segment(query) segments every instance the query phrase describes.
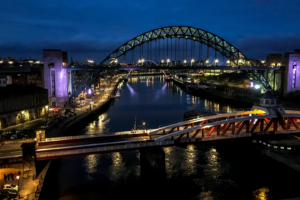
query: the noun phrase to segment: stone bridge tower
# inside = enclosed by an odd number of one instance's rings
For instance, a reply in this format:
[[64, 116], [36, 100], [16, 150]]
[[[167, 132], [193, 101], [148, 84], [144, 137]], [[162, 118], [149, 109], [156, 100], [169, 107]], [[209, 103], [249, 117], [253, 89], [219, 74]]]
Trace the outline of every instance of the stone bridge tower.
[[290, 92], [297, 91], [295, 90], [300, 90], [300, 49], [298, 49], [291, 53], [285, 53], [284, 56], [285, 75], [285, 80], [284, 95], [285, 95]]
[[68, 93], [68, 74], [67, 70], [68, 60], [67, 52], [64, 52], [60, 50], [51, 50], [45, 49], [47, 50], [43, 50], [44, 74], [43, 72], [44, 78], [44, 88], [48, 89], [49, 105], [52, 107], [63, 107], [68, 104], [69, 100]]

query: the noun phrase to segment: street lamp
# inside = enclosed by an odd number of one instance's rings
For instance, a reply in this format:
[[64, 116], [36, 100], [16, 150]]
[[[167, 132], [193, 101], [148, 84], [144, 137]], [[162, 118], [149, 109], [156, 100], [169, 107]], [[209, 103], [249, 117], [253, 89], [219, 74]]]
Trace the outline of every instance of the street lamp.
[[143, 59], [141, 61], [143, 66], [143, 62], [146, 60]]
[[186, 65], [187, 61], [186, 60], [183, 61]]
[[218, 59], [215, 59], [215, 67], [219, 61]]
[[21, 114], [21, 124], [22, 122], [22, 117], [25, 112], [26, 111], [22, 111]]
[[171, 60], [167, 59], [167, 66], [168, 64], [170, 61]]
[[192, 67], [192, 63], [194, 62], [194, 59], [191, 59], [191, 65]]
[[18, 181], [18, 189], [19, 187], [19, 180], [20, 176], [18, 174], [16, 177]]
[[113, 61], [117, 64], [118, 63], [118, 59], [116, 59]]
[[208, 59], [204, 62], [208, 65], [209, 64], [209, 60]]
[[161, 63], [164, 63], [164, 60], [162, 60]]

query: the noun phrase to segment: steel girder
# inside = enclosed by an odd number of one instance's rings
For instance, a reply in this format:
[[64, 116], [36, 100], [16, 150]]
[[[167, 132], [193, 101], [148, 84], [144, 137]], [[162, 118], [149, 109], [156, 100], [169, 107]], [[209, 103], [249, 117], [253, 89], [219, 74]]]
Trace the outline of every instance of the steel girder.
[[240, 52], [237, 48], [222, 38], [212, 33], [198, 28], [187, 26], [167, 26], [169, 27], [164, 27], [152, 30], [142, 34], [130, 40], [122, 45], [114, 51], [101, 62], [101, 64], [110, 63], [114, 62], [116, 59], [137, 47], [154, 40], [170, 38], [181, 38], [195, 41], [206, 45], [209, 47], [214, 49], [219, 52], [230, 60], [237, 65], [239, 59], [247, 60], [246, 56]]

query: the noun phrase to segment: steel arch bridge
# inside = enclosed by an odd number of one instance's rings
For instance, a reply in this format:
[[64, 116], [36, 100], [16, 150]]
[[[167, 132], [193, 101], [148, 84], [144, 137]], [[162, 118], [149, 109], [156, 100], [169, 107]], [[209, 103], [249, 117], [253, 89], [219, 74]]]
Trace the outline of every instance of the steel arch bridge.
[[110, 63], [114, 62], [120, 57], [124, 55], [128, 52], [132, 50], [136, 47], [152, 41], [155, 41], [160, 39], [173, 38], [180, 38], [190, 40], [204, 44], [208, 47], [210, 47], [217, 51], [234, 63], [237, 64], [240, 59], [244, 60], [248, 60], [246, 56], [240, 52], [237, 48], [222, 38], [208, 31], [201, 29], [193, 27], [187, 26], [167, 26], [149, 31], [142, 34], [130, 40], [119, 47], [103, 60], [100, 64]]

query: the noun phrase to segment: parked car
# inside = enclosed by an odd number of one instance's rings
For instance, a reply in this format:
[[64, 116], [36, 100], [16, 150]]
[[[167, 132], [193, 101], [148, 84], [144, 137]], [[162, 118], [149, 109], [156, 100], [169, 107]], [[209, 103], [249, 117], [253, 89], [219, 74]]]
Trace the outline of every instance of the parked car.
[[0, 200], [14, 200], [17, 198], [11, 197], [8, 195], [4, 194], [0, 194]]
[[11, 183], [7, 183], [9, 184], [4, 184], [3, 188], [4, 190], [8, 189], [9, 190], [13, 190], [18, 191], [18, 185], [13, 184]]
[[1, 190], [0, 193], [1, 194], [7, 195], [11, 197], [17, 197], [18, 195], [18, 191], [14, 190], [3, 189], [5, 190]]

